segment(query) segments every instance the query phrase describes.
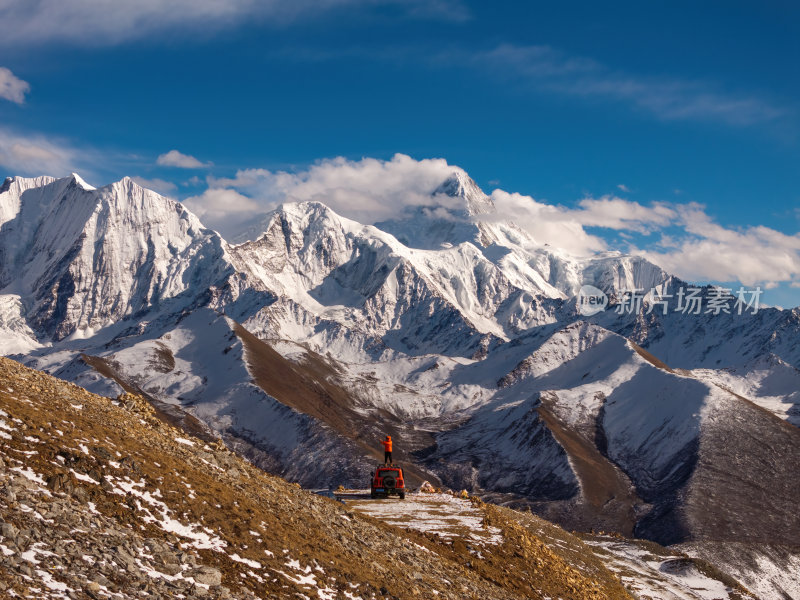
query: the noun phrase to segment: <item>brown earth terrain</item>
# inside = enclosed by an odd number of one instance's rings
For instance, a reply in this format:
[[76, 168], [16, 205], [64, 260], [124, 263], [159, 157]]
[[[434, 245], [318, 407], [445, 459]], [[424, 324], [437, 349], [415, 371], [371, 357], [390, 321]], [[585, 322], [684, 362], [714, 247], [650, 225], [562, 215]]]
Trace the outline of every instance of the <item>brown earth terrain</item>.
[[631, 597], [618, 580], [577, 537], [561, 532], [567, 543], [549, 544], [512, 511], [478, 503], [485, 524], [497, 529], [502, 542], [482, 550], [480, 561], [466, 544], [431, 533], [393, 526], [356, 512], [337, 500], [319, 497], [253, 467], [218, 443], [206, 443], [163, 421], [144, 398], [126, 393], [113, 401], [5, 359], [0, 359], [0, 416], [3, 447], [0, 457], [0, 588], [6, 596], [35, 594], [36, 598], [170, 598], [174, 597], [295, 598], [527, 598], [614, 599]]
[[584, 530], [599, 529], [615, 531], [627, 536], [632, 536], [636, 520], [635, 505], [642, 502], [637, 496], [629, 478], [611, 461], [600, 452], [594, 442], [587, 439], [579, 432], [565, 425], [549, 407], [547, 399], [543, 397], [542, 402], [537, 410], [542, 419], [558, 442], [568, 454], [572, 465], [579, 480], [585, 502], [580, 513], [580, 519], [573, 518], [573, 526]]
[[293, 362], [285, 358], [266, 342], [260, 339], [236, 322], [234, 331], [244, 345], [248, 370], [259, 387], [282, 403], [319, 420], [330, 427], [343, 437], [355, 442], [364, 455], [373, 457], [376, 463], [384, 461], [377, 442], [387, 434], [404, 440], [403, 449], [396, 450], [394, 458], [405, 462], [408, 480], [411, 485], [418, 485], [427, 480], [439, 486], [439, 480], [434, 474], [411, 463], [408, 459], [413, 449], [428, 447], [434, 442], [431, 433], [407, 428], [398, 417], [385, 410], [372, 409], [368, 418], [354, 409], [354, 395], [336, 382], [337, 373], [324, 358], [310, 351], [306, 352], [301, 362]]

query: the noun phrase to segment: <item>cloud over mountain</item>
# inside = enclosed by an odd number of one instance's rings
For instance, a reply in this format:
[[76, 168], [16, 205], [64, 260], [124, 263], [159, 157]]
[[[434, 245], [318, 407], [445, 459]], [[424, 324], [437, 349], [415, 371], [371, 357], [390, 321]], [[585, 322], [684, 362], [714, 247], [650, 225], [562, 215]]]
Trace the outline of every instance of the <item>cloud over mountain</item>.
[[746, 285], [764, 284], [768, 287], [773, 287], [780, 282], [789, 282], [793, 285], [800, 283], [800, 233], [789, 235], [764, 226], [752, 226], [734, 229], [723, 227], [707, 214], [702, 206], [694, 204], [677, 206], [678, 222], [687, 234], [681, 238], [669, 241], [672, 248], [657, 250], [641, 249], [639, 253], [666, 269], [672, 270], [689, 280], [738, 281]]
[[462, 170], [449, 164], [443, 159], [425, 159], [417, 161], [406, 155], [397, 154], [389, 161], [367, 158], [355, 161], [340, 157], [318, 161], [303, 171], [294, 172], [251, 169], [237, 171], [235, 178], [209, 179], [209, 189], [202, 194], [184, 200], [188, 207], [223, 233], [239, 219], [231, 222], [231, 211], [234, 217], [248, 213], [252, 215], [269, 211], [285, 202], [314, 201], [323, 202], [344, 216], [365, 223], [372, 223], [400, 216], [407, 207], [442, 205], [453, 206], [459, 202], [443, 195], [433, 198], [432, 193], [450, 174]]
[[[474, 217], [486, 221], [511, 221], [528, 232], [540, 244], [548, 244], [578, 256], [619, 248], [611, 241], [614, 236], [627, 237], [628, 250], [646, 257], [660, 266], [690, 281], [738, 281], [748, 285], [762, 284], [770, 287], [782, 282], [793, 283], [800, 281], [800, 235], [790, 235], [762, 226], [738, 229], [722, 226], [698, 204], [656, 202], [645, 204], [613, 195], [581, 198], [572, 206], [549, 203], [522, 194], [496, 189], [490, 195], [496, 212]], [[344, 217], [370, 224], [401, 217], [417, 207], [424, 207], [450, 217], [464, 200], [433, 192], [452, 174], [465, 172], [443, 159], [416, 160], [406, 155], [397, 154], [389, 160], [367, 158], [352, 160], [340, 157], [318, 161], [306, 169], [293, 172], [262, 169], [239, 170], [232, 178], [208, 178], [208, 190], [185, 200], [185, 204], [208, 224], [233, 239], [245, 223], [285, 202], [322, 201]]]
[[184, 154], [174, 149], [166, 153], [159, 155], [157, 159], [156, 164], [160, 166], [165, 166], [192, 169], [196, 169], [208, 167], [212, 163], [204, 163], [193, 156]]

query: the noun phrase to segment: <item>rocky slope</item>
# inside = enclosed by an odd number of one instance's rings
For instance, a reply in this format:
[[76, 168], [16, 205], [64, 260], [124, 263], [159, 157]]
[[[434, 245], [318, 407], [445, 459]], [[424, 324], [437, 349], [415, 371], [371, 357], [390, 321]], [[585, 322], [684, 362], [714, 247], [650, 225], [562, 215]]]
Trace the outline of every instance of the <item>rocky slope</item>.
[[[580, 540], [541, 521], [506, 511], [476, 503], [473, 518], [477, 532], [488, 527], [495, 538], [478, 551], [452, 538], [390, 525], [366, 516], [333, 499], [319, 497], [258, 470], [217, 443], [207, 444], [160, 420], [145, 399], [128, 393], [113, 401], [4, 359], [0, 359], [0, 437], [4, 438], [0, 463], [0, 587], [6, 597], [34, 595], [39, 598], [271, 597], [358, 598], [631, 598], [619, 581]], [[558, 544], [535, 533], [537, 527], [560, 539]]]

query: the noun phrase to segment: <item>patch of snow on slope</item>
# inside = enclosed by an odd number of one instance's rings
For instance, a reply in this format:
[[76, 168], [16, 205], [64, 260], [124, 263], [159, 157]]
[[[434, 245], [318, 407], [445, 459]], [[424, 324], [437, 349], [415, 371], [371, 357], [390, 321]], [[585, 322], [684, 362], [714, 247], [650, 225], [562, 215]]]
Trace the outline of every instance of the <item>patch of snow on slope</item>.
[[156, 498], [161, 495], [159, 489], [154, 493], [143, 489], [146, 483], [144, 480], [136, 482], [128, 478], [119, 478], [111, 476], [105, 476], [114, 487], [111, 492], [125, 496], [129, 494], [135, 496], [138, 508], [147, 514], [143, 520], [157, 525], [166, 531], [191, 540], [189, 545], [198, 549], [209, 549], [222, 553], [227, 544], [224, 540], [203, 530], [199, 524], [193, 524], [185, 525], [171, 516], [171, 511], [165, 503]]
[[748, 399], [794, 425], [800, 426], [800, 370], [787, 363], [775, 355], [770, 355], [765, 357], [761, 357], [743, 366], [723, 369], [692, 369], [693, 375]]
[[707, 560], [726, 573], [734, 577], [761, 600], [782, 600], [800, 598], [800, 579], [797, 575], [800, 571], [800, 551], [796, 548], [763, 544], [704, 542], [681, 544], [677, 548], [689, 555]]
[[[446, 539], [459, 538], [467, 540], [476, 545], [494, 545], [502, 543], [503, 539], [499, 528], [484, 525], [482, 514], [469, 500], [455, 497], [445, 494], [416, 493], [407, 495], [405, 500], [386, 499], [382, 500], [371, 500], [347, 499], [346, 503], [358, 511], [400, 527], [409, 527], [418, 531], [434, 533]], [[366, 497], [370, 490], [365, 490], [360, 493]]]
[[632, 542], [617, 540], [602, 541], [590, 540], [588, 544], [603, 549], [608, 555], [603, 554], [605, 566], [618, 575], [626, 588], [641, 598], [648, 598], [652, 600], [732, 600], [731, 590], [723, 583], [704, 574], [690, 561], [678, 555], [668, 556], [657, 556]]

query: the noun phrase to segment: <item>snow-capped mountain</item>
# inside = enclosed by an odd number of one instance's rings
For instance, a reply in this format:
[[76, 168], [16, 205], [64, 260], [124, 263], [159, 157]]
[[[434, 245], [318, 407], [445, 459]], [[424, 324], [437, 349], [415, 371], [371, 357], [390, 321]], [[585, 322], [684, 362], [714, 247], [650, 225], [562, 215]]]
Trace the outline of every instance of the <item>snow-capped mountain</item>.
[[25, 310], [26, 321], [37, 333], [40, 341], [56, 342], [70, 336], [86, 337], [129, 316], [178, 297], [205, 294], [233, 272], [226, 255], [224, 240], [206, 228], [182, 205], [139, 187], [129, 177], [97, 191], [75, 175], [61, 181], [48, 178], [6, 180], [0, 191], [0, 285], [4, 292], [17, 295]]
[[[687, 285], [641, 257], [610, 253], [581, 258], [540, 243], [518, 226], [499, 219], [491, 200], [461, 171], [431, 190], [431, 206], [416, 206], [403, 217], [371, 225], [348, 220], [319, 202], [285, 204], [274, 211], [242, 243], [231, 245], [178, 203], [142, 188], [128, 179], [94, 190], [75, 175], [68, 178], [7, 179], [0, 189], [0, 323], [4, 353], [109, 396], [125, 387], [197, 418], [257, 464], [309, 485], [360, 484], [375, 457], [378, 436], [391, 431], [413, 475], [522, 504], [576, 527], [604, 527], [669, 542], [710, 539], [788, 543], [800, 533], [791, 508], [798, 490], [793, 470], [799, 460], [800, 309], [689, 314], [674, 310], [679, 290]], [[591, 316], [578, 315], [576, 295], [587, 283], [606, 293], [611, 306]], [[618, 310], [630, 289], [654, 290], [670, 300], [664, 311], [648, 299], [630, 311]], [[752, 515], [758, 504], [769, 507], [769, 519]]]

